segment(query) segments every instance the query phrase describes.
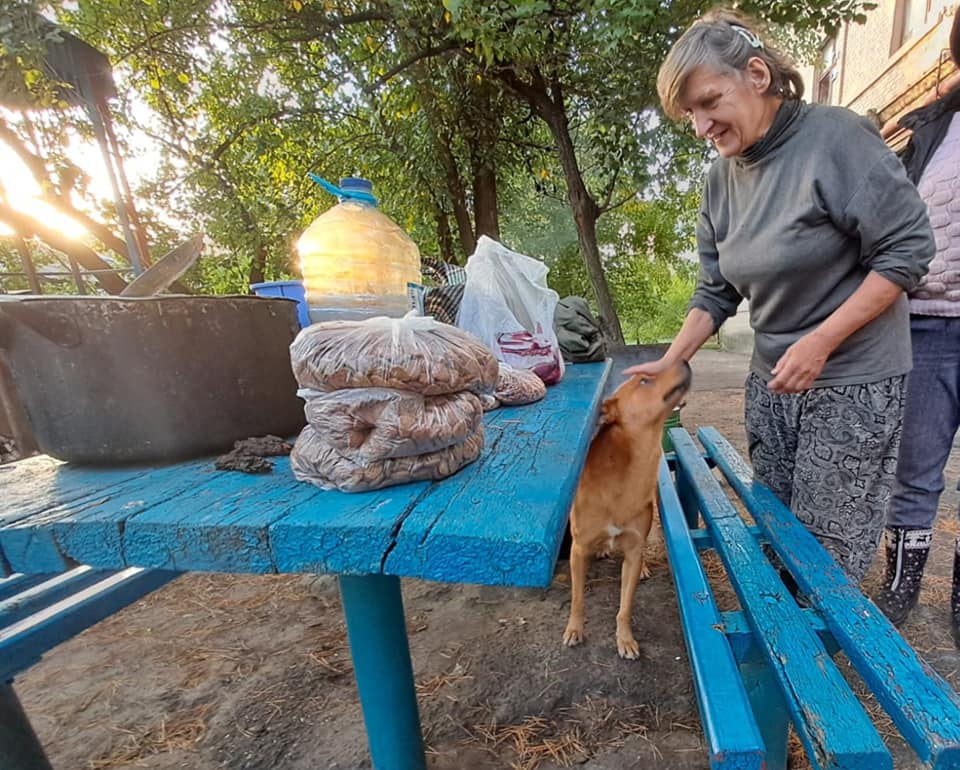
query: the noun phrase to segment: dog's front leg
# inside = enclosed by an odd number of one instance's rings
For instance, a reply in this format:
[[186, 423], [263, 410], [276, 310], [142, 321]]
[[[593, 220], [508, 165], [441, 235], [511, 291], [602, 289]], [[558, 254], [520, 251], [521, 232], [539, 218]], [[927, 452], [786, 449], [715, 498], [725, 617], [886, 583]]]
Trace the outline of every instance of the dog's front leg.
[[575, 646], [584, 641], [584, 596], [586, 577], [591, 555], [581, 546], [575, 540], [571, 547], [570, 562], [572, 597], [570, 613], [567, 625], [563, 635], [563, 644], [567, 646]]
[[617, 646], [620, 657], [628, 659], [635, 659], [639, 657], [640, 647], [633, 635], [631, 625], [632, 605], [638, 583], [641, 575], [644, 571], [644, 561], [643, 544], [639, 548], [635, 547], [626, 551], [622, 567], [620, 605], [616, 621], [617, 628], [616, 635]]

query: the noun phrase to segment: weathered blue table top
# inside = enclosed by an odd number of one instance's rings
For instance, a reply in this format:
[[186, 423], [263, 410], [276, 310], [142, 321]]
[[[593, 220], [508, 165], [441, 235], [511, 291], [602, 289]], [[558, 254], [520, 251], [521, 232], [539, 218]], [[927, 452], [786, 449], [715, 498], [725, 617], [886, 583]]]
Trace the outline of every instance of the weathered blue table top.
[[287, 458], [276, 458], [272, 474], [260, 475], [215, 471], [212, 458], [154, 467], [83, 468], [40, 456], [0, 467], [0, 570], [30, 573], [61, 571], [79, 563], [101, 568], [143, 567], [182, 570], [265, 573], [320, 572], [343, 574], [384, 574], [466, 583], [542, 586], [549, 583], [574, 490], [594, 428], [602, 388], [610, 369], [608, 363], [570, 365], [564, 378], [537, 404], [496, 410], [485, 415], [486, 443], [481, 458], [451, 478], [353, 494], [322, 490], [293, 478]]

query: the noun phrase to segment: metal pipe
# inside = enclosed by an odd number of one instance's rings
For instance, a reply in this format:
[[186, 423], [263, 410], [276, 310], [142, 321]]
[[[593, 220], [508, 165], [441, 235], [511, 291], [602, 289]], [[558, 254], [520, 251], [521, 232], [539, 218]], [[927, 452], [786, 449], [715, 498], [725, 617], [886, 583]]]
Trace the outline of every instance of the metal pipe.
[[351, 652], [373, 766], [377, 770], [427, 770], [402, 602], [400, 579], [395, 576], [373, 574], [369, 575], [340, 575], [339, 581]]
[[104, 121], [100, 111], [100, 105], [93, 103], [88, 103], [88, 111], [94, 130], [95, 135], [101, 150], [114, 196], [117, 209], [117, 214], [124, 236], [127, 247], [129, 260], [136, 276], [143, 272], [143, 263], [140, 256], [138, 245], [133, 233], [127, 213], [127, 204], [121, 192], [108, 143]]

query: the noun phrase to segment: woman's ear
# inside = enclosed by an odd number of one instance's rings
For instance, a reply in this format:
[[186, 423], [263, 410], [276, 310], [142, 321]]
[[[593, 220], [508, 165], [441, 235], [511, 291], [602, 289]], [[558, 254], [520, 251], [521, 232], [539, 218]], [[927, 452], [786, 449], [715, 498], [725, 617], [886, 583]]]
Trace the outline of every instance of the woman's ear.
[[749, 59], [747, 63], [744, 71], [746, 79], [750, 86], [756, 90], [761, 94], [765, 94], [768, 90], [772, 81], [771, 73], [768, 64], [761, 57], [754, 56]]

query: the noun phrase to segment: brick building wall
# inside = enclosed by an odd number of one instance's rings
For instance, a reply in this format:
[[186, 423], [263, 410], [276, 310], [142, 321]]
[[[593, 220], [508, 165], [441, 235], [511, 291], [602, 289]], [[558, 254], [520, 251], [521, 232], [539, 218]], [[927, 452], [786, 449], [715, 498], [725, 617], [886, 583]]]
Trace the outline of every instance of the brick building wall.
[[821, 61], [815, 74], [814, 90], [821, 84], [823, 78], [832, 76], [831, 103], [844, 105], [861, 114], [875, 113], [881, 125], [889, 123], [915, 107], [936, 90], [937, 83], [950, 75], [955, 69], [949, 58], [948, 41], [956, 0], [879, 0], [877, 8], [868, 12], [865, 24], [846, 24], [824, 50], [833, 49], [833, 61]]

